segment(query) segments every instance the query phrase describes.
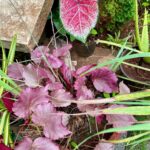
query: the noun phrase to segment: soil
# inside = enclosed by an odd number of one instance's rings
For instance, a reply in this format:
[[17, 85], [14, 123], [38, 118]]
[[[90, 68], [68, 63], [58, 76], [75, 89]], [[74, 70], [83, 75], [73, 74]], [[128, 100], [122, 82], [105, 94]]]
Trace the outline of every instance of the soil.
[[[148, 83], [150, 83], [150, 72], [148, 71], [147, 71], [133, 67], [123, 64], [121, 67], [122, 70], [125, 75], [130, 78], [136, 80]], [[132, 64], [146, 68], [150, 69], [150, 64], [144, 62], [143, 59], [139, 58], [134, 58], [136, 59], [132, 59], [125, 61], [128, 63]]]
[[78, 41], [74, 41], [73, 44], [73, 45], [72, 49], [76, 51], [79, 56], [83, 57], [87, 57], [93, 54], [94, 51], [96, 47], [96, 43], [95, 42], [91, 42], [87, 44], [87, 45], [82, 43]]
[[114, 50], [108, 49], [109, 48], [96, 47], [93, 53], [93, 54], [88, 57], [82, 57], [77, 54], [76, 50], [72, 49], [71, 52], [71, 57], [72, 61], [75, 61], [76, 63], [76, 67], [79, 68], [86, 65], [93, 64], [102, 63], [110, 60], [114, 58]]

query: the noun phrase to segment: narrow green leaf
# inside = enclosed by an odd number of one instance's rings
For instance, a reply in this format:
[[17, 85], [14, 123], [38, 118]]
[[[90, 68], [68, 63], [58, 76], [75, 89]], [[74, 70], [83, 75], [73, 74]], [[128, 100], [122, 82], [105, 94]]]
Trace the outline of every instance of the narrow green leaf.
[[8, 111], [7, 110], [5, 111], [4, 112], [2, 116], [2, 118], [0, 122], [0, 135], [2, 135], [5, 125], [7, 116], [8, 115]]
[[148, 25], [148, 12], [145, 8], [144, 20], [142, 32], [141, 43], [141, 51], [148, 52], [149, 50], [149, 40]]
[[20, 91], [20, 87], [10, 78], [1, 70], [0, 69], [0, 74], [1, 78], [5, 78], [7, 82], [13, 86], [16, 90]]
[[17, 35], [15, 35], [12, 40], [11, 45], [10, 47], [8, 56], [7, 60], [8, 64], [6, 65], [9, 65], [13, 63], [16, 49], [17, 37]]
[[119, 132], [126, 131], [149, 131], [150, 129], [150, 124], [148, 123], [144, 124], [138, 124], [130, 126], [118, 128], [113, 128], [98, 132], [97, 133], [90, 136], [85, 139], [78, 144], [74, 149], [75, 150], [79, 149], [79, 147], [92, 138], [98, 135], [104, 134], [107, 133]]
[[150, 102], [149, 101], [145, 102], [139, 101], [140, 102], [134, 101], [132, 102], [114, 102], [111, 104], [115, 104], [128, 105], [132, 105], [133, 107], [133, 105], [146, 106], [150, 106]]
[[19, 91], [14, 88], [13, 88], [6, 83], [0, 80], [0, 86], [1, 86], [6, 90], [12, 92], [17, 95], [19, 94]]
[[[98, 40], [100, 39], [96, 40], [96, 44], [101, 44], [99, 43], [104, 44], [105, 44], [118, 47], [121, 48], [122, 48], [122, 46], [124, 45], [113, 42], [102, 40]], [[140, 51], [130, 47], [126, 46], [124, 46], [124, 49], [130, 50], [130, 51], [138, 53], [142, 53]]]
[[[124, 49], [124, 45], [125, 47], [127, 43], [127, 40], [126, 40], [119, 51], [116, 57], [117, 58], [121, 57], [122, 53]], [[110, 69], [115, 72], [116, 71], [118, 67], [122, 62], [120, 63], [116, 65], [117, 64], [112, 64], [111, 68]]]
[[9, 112], [6, 118], [6, 123], [4, 129], [4, 144], [7, 145], [8, 145], [9, 137], [10, 132], [9, 134], [10, 130], [10, 114]]
[[112, 108], [104, 109], [103, 108], [102, 113], [105, 114], [115, 114], [126, 115], [124, 114], [131, 115], [150, 115], [150, 106], [130, 106], [128, 107], [122, 107], [116, 108], [110, 109]]
[[150, 84], [145, 82], [140, 81], [129, 78], [119, 75], [117, 75], [119, 78], [129, 81], [137, 83], [142, 85], [149, 86], [150, 88]]
[[5, 107], [0, 98], [0, 109], [5, 109]]
[[150, 136], [146, 136], [146, 137], [141, 138], [143, 139], [138, 139], [135, 141], [128, 144], [129, 145], [136, 145], [146, 141], [149, 141], [150, 140]]
[[108, 140], [108, 142], [113, 143], [119, 143], [132, 142], [130, 141], [136, 140], [146, 135], [150, 134], [150, 131], [142, 133], [141, 133], [137, 135], [123, 139], [119, 140]]
[[135, 58], [150, 57], [150, 53], [148, 52], [143, 52], [141, 53], [128, 55], [118, 58], [112, 59], [114, 60], [107, 61], [103, 63], [99, 64], [96, 66], [92, 68], [88, 71], [83, 73], [81, 76], [86, 74], [96, 69], [98, 69], [104, 67], [104, 66], [116, 63], [120, 63], [126, 60]]
[[5, 50], [3, 45], [1, 40], [0, 42], [0, 46], [2, 50], [2, 69], [5, 73], [7, 61], [6, 56]]
[[130, 100], [134, 100], [142, 98], [150, 97], [150, 89], [149, 89], [145, 91], [143, 91], [130, 93], [130, 94], [116, 95], [115, 98], [116, 101], [121, 101]]
[[135, 31], [136, 33], [135, 34], [137, 43], [140, 49], [141, 49], [141, 40], [139, 28], [139, 21], [138, 8], [138, 2], [139, 1], [135, 0], [135, 14], [134, 12], [135, 16], [134, 14], [135, 24]]

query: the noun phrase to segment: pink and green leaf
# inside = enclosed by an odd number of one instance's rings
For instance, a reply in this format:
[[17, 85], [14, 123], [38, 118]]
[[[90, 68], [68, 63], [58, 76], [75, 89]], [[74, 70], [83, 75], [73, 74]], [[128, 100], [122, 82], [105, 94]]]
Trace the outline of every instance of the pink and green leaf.
[[60, 0], [60, 17], [64, 27], [68, 33], [69, 32], [72, 35], [77, 39], [84, 43], [86, 42], [87, 37], [91, 30], [91, 29], [95, 27], [97, 20], [99, 11], [97, 10], [99, 9], [98, 6], [97, 0]]

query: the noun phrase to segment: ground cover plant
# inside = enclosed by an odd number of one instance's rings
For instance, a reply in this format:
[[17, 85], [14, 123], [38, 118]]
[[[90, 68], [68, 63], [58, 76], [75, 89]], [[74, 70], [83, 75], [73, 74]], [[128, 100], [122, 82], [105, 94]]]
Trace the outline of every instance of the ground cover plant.
[[[129, 37], [119, 40], [120, 35], [116, 36], [117, 40], [113, 40], [113, 36], [109, 35], [110, 41], [97, 39], [95, 44], [106, 44], [115, 47], [119, 47], [116, 56], [111, 60], [98, 64], [90, 64], [77, 68], [71, 59], [70, 55], [73, 45], [69, 41], [58, 44], [54, 33], [54, 48], [45, 45], [37, 46], [30, 54], [30, 60], [25, 61], [25, 63], [14, 61], [15, 52], [16, 48], [17, 36], [14, 36], [8, 55], [6, 53], [2, 41], [0, 44], [2, 48], [2, 65], [0, 71], [0, 124], [0, 149], [3, 150], [77, 150], [116, 150], [116, 144], [124, 143], [123, 147], [129, 149], [136, 149], [135, 146], [141, 143], [146, 143], [150, 138], [150, 124], [149, 120], [150, 110], [150, 82], [145, 82], [132, 80], [129, 78], [124, 78], [118, 73], [119, 67], [123, 64], [146, 71], [150, 71], [150, 69], [125, 62], [127, 60], [141, 58], [150, 58], [150, 54], [148, 50], [139, 51], [138, 49], [132, 47], [132, 43], [128, 44]], [[86, 44], [89, 34], [94, 32], [93, 28], [95, 27], [98, 15], [98, 0], [92, 0], [88, 1], [81, 0], [77, 1], [71, 0], [60, 0], [60, 15], [61, 23], [64, 27], [64, 33], [70, 34], [74, 38]], [[149, 42], [142, 41], [147, 37], [148, 32], [147, 23], [147, 11], [145, 11], [144, 24], [142, 38], [138, 35], [144, 45], [149, 45]], [[129, 80], [142, 86], [143, 91], [137, 91], [129, 88], [128, 83], [122, 79]], [[136, 11], [137, 16], [137, 1], [135, 1]], [[129, 52], [125, 55], [121, 55], [125, 51]], [[54, 15], [49, 19], [55, 19]], [[136, 29], [139, 29], [136, 23]], [[145, 146], [142, 150], [146, 150]]]
[[[31, 147], [44, 149], [48, 149], [52, 147], [52, 149], [59, 149], [60, 139], [70, 137], [72, 137], [74, 133], [68, 128], [70, 118], [74, 115], [89, 115], [91, 121], [95, 118], [98, 125], [105, 121], [114, 127], [125, 127], [135, 123], [137, 123], [137, 121], [132, 114], [137, 115], [145, 115], [149, 114], [149, 106], [139, 107], [142, 111], [137, 110], [137, 106], [127, 108], [124, 104], [119, 105], [117, 104], [108, 104], [115, 102], [115, 98], [117, 101], [124, 100], [132, 100], [135, 98], [148, 97], [150, 94], [148, 90], [143, 93], [139, 93], [128, 95], [128, 99], [125, 95], [117, 95], [120, 94], [129, 94], [131, 90], [122, 82], [119, 83], [116, 74], [112, 72], [109, 68], [105, 67], [91, 71], [83, 76], [83, 74], [96, 65], [91, 65], [85, 66], [76, 70], [71, 68], [65, 63], [64, 58], [69, 52], [71, 45], [69, 44], [60, 48], [52, 50], [44, 46], [37, 47], [31, 54], [31, 58], [32, 62], [27, 65], [23, 65], [19, 63], [15, 63], [8, 66], [8, 74], [9, 78], [13, 79], [20, 88], [21, 92], [20, 93], [6, 92], [7, 96], [2, 96], [2, 100], [5, 101], [5, 106], [9, 111], [17, 120], [23, 119], [24, 121], [23, 126], [19, 127], [24, 130], [28, 127], [32, 128], [35, 127], [35, 135], [31, 135], [26, 131], [23, 139], [14, 149], [30, 149]], [[96, 147], [109, 146], [113, 149], [114, 145], [107, 143], [106, 144], [100, 142]], [[146, 132], [141, 134], [133, 139], [149, 134]], [[73, 107], [77, 108], [71, 113], [67, 111]], [[12, 102], [10, 104], [10, 99], [16, 100]], [[43, 54], [46, 59], [47, 61], [43, 58]], [[111, 140], [113, 140], [113, 134]], [[20, 141], [17, 141], [16, 145]], [[9, 142], [4, 144], [10, 144]]]

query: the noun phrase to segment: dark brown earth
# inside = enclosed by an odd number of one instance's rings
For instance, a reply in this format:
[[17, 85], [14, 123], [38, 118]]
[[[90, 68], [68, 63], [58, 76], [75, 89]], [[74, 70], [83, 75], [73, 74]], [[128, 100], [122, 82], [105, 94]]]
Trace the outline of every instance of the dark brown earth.
[[[148, 71], [143, 70], [138, 68], [133, 67], [123, 64], [121, 67], [122, 70], [125, 75], [129, 78], [140, 81], [148, 83], [150, 83], [150, 72]], [[138, 66], [150, 69], [150, 64], [144, 62], [143, 59], [139, 58], [134, 58], [136, 59], [132, 59], [125, 61], [128, 63]]]

